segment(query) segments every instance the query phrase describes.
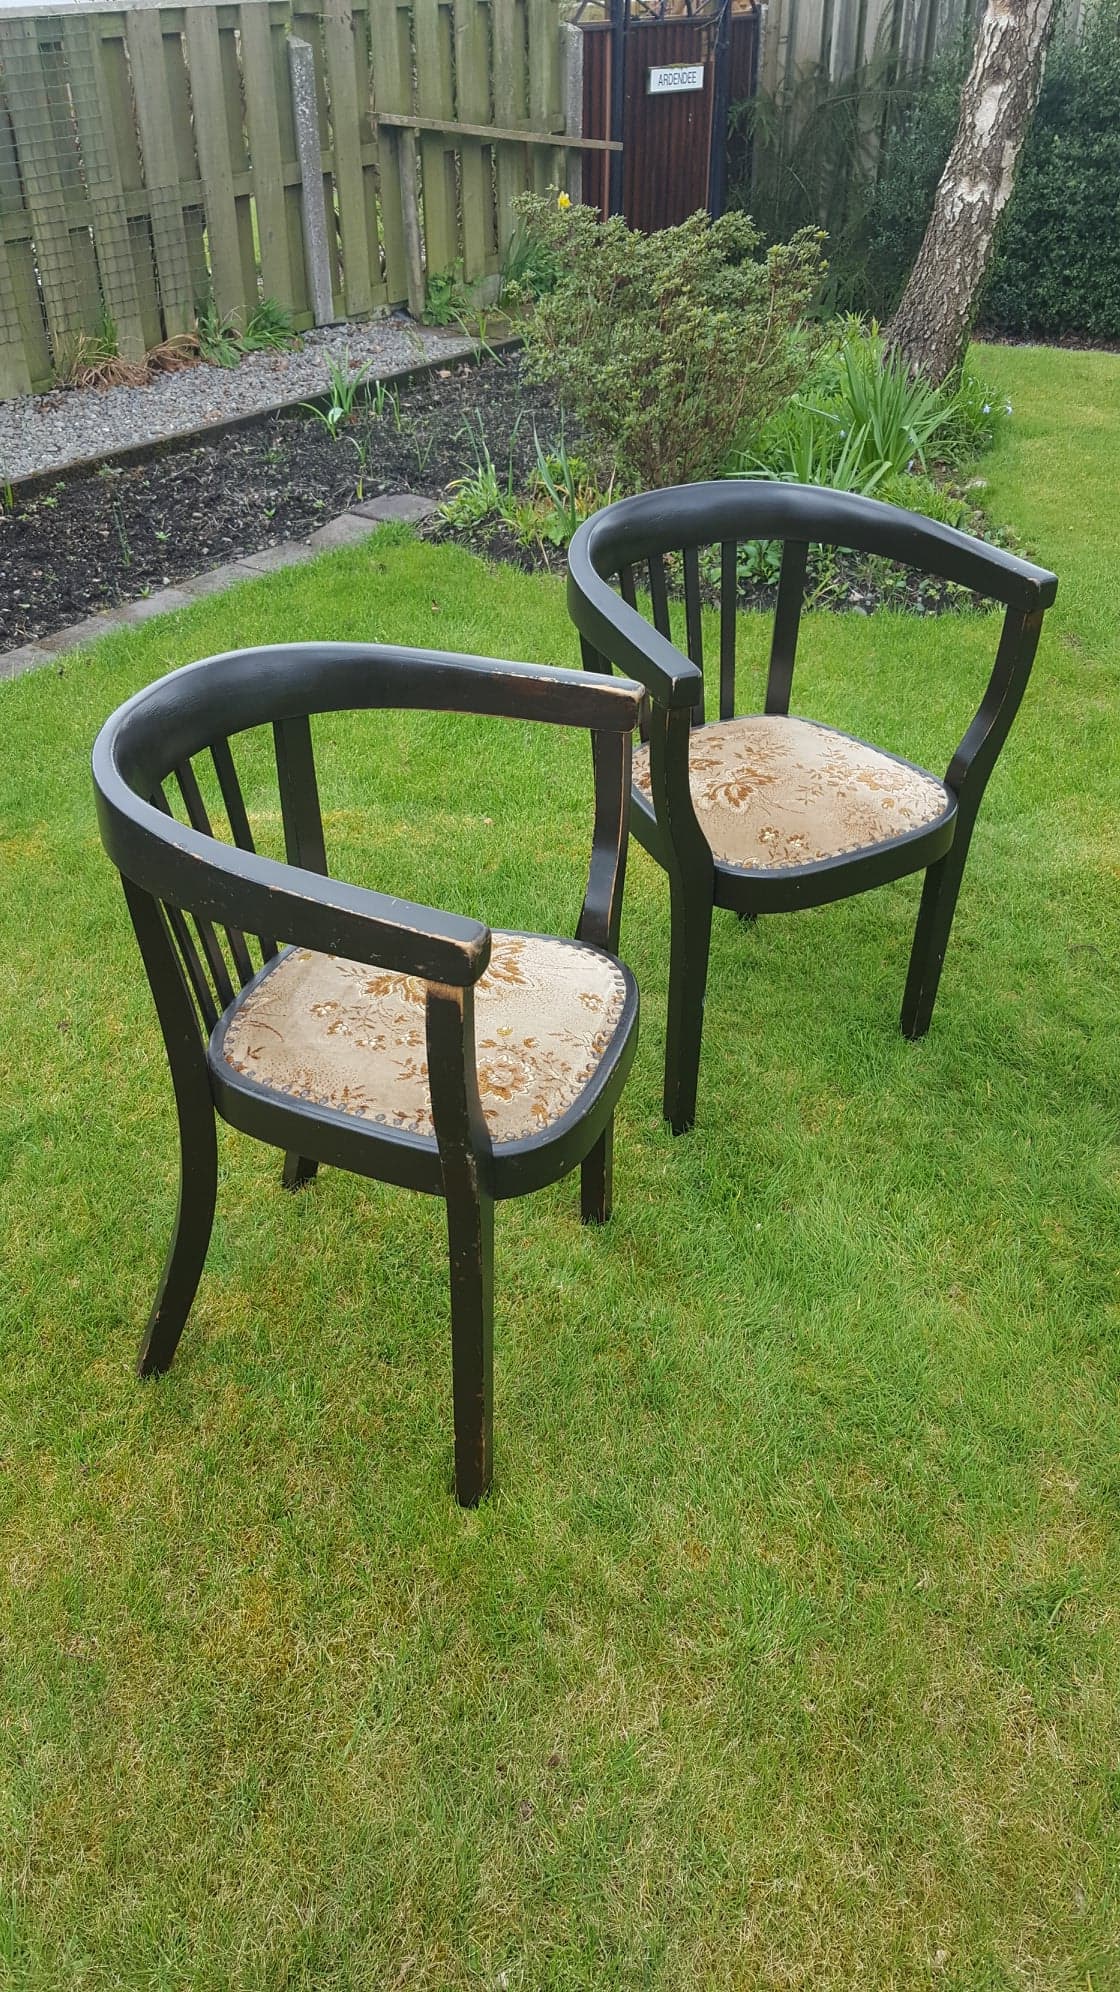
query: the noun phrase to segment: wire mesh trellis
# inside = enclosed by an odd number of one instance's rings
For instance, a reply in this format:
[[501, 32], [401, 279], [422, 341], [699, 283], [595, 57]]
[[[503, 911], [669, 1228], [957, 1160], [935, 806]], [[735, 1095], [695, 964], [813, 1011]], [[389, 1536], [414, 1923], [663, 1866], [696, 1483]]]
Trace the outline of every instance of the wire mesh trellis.
[[182, 6], [143, 5], [42, 15], [0, 12], [0, 397], [47, 385], [65, 370], [79, 336], [104, 336], [123, 358], [135, 358], [193, 327], [200, 305], [244, 320], [264, 295], [287, 310], [297, 331], [312, 322], [300, 148], [294, 117], [287, 45], [292, 36], [311, 47], [326, 222], [327, 289], [336, 318], [355, 317], [417, 297], [407, 238], [410, 202], [427, 274], [455, 270], [469, 284], [495, 275], [516, 225], [511, 203], [527, 185], [543, 189], [564, 169], [550, 136], [566, 134], [562, 21], [552, 0], [189, 0]]

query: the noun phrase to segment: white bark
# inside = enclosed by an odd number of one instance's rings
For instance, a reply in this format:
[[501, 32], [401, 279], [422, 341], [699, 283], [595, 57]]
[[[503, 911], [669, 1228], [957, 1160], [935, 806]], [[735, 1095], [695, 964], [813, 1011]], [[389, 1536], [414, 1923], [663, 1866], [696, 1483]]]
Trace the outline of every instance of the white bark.
[[961, 113], [955, 141], [938, 187], [929, 226], [902, 299], [888, 329], [889, 342], [901, 352], [911, 369], [941, 381], [961, 360], [993, 248], [998, 222], [1012, 191], [1017, 163], [1037, 104], [1046, 54], [1057, 13], [1057, 0], [989, 0], [978, 30], [971, 68], [962, 93]]

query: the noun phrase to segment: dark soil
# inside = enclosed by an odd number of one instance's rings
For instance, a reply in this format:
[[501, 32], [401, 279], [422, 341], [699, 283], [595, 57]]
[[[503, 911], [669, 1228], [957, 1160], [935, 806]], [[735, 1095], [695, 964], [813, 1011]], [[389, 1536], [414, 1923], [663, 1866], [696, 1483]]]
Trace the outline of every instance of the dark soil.
[[[29, 487], [0, 512], [0, 652], [243, 555], [303, 536], [362, 497], [403, 490], [443, 499], [457, 479], [474, 470], [485, 442], [503, 485], [510, 470], [516, 491], [527, 491], [536, 465], [535, 432], [546, 447], [566, 430], [550, 392], [524, 382], [518, 353], [474, 366], [456, 365], [399, 390], [335, 437], [317, 416], [303, 412], [266, 416], [205, 439], [162, 445], [145, 459], [106, 464]], [[869, 611], [883, 603], [928, 614], [969, 604], [965, 593], [879, 562], [813, 552], [809, 593], [822, 606]], [[504, 521], [494, 519], [465, 531], [439, 523], [432, 534], [526, 568], [564, 569], [564, 551], [542, 543], [522, 544]], [[772, 609], [776, 592], [765, 560], [740, 576], [742, 605]], [[578, 444], [578, 432], [569, 420], [566, 440]], [[984, 533], [983, 516], [977, 512], [973, 529]]]
[[303, 537], [358, 497], [404, 490], [442, 498], [453, 480], [476, 466], [480, 425], [502, 477], [512, 456], [515, 479], [523, 489], [535, 460], [534, 423], [544, 444], [561, 432], [560, 418], [546, 390], [524, 385], [517, 356], [476, 366], [455, 366], [399, 391], [396, 407], [387, 399], [379, 418], [372, 410], [335, 440], [321, 420], [303, 412], [265, 417], [203, 441], [166, 444], [147, 460], [103, 465], [14, 493], [14, 506], [0, 511], [0, 652], [91, 614], [262, 548]]

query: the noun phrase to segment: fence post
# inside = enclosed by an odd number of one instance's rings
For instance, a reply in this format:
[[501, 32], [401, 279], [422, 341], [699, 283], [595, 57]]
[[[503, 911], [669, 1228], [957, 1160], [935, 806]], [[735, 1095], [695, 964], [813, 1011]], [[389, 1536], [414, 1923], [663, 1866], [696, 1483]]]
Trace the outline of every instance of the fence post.
[[320, 326], [335, 322], [324, 191], [313, 52], [308, 42], [289, 36], [287, 44], [295, 134], [301, 181], [300, 192], [306, 271], [315, 325]]
[[[610, 45], [611, 63], [609, 137], [615, 141], [624, 141], [626, 33], [629, 13], [629, 0], [610, 0]], [[608, 210], [611, 216], [621, 215], [623, 204], [623, 152], [610, 154]]]
[[[565, 100], [565, 128], [569, 136], [583, 136], [583, 70], [584, 40], [582, 28], [570, 22], [562, 26], [563, 44]], [[583, 154], [573, 147], [567, 151], [566, 181], [569, 198], [574, 202], [582, 201]]]
[[407, 270], [409, 314], [419, 323], [423, 318], [426, 301], [426, 285], [422, 244], [418, 187], [418, 147], [415, 131], [401, 128], [398, 138], [398, 160], [402, 202], [402, 214]]

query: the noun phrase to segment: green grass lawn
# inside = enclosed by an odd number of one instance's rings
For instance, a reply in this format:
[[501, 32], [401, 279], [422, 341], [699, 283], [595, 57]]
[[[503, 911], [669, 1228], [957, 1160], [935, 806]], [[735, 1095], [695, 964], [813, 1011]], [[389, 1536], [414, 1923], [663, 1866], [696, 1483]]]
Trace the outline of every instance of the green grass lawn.
[[[1026, 704], [988, 789], [930, 1036], [915, 1047], [896, 1032], [918, 881], [750, 929], [717, 917], [697, 1130], [674, 1143], [659, 1120], [668, 916], [663, 876], [633, 851], [622, 944], [644, 990], [643, 1040], [619, 1121], [615, 1220], [602, 1235], [580, 1229], [576, 1180], [498, 1210], [496, 1494], [473, 1515], [450, 1499], [450, 1385], [442, 1205], [331, 1171], [297, 1199], [280, 1192], [279, 1157], [224, 1130], [218, 1223], [197, 1304], [171, 1375], [141, 1388], [130, 1369], [173, 1219], [176, 1160], [170, 1083], [122, 898], [94, 829], [87, 756], [98, 723], [126, 694], [176, 663], [239, 643], [308, 637], [387, 639], [574, 663], [561, 586], [393, 535], [215, 599], [0, 689], [0, 1173], [6, 1235], [0, 1274], [0, 1984], [16, 1987], [247, 1988], [1081, 1988], [1120, 1987], [1120, 1441], [1117, 1208], [1120, 356], [990, 349], [982, 362], [1016, 414], [989, 468], [992, 507], [1062, 579]], [[389, 715], [323, 728], [328, 845], [339, 872], [493, 919], [572, 930], [589, 832], [587, 742], [541, 729]], [[795, 706], [942, 767], [975, 703], [995, 634], [985, 620], [878, 617], [809, 618]], [[762, 662], [765, 627], [744, 618], [742, 656]]]

